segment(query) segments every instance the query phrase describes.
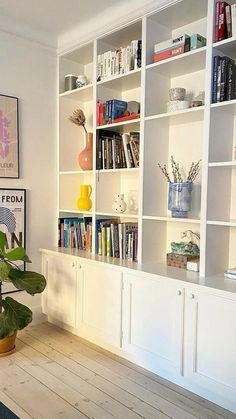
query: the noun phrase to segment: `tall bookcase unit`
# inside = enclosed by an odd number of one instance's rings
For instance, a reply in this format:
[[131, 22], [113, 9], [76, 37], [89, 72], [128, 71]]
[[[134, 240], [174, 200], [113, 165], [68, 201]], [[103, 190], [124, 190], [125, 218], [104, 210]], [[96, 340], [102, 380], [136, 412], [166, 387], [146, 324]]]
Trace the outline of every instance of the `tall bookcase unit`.
[[[211, 105], [211, 88], [212, 60], [215, 55], [227, 55], [236, 59], [236, 40], [232, 38], [213, 44], [213, 25], [215, 0], [182, 0], [172, 5], [154, 12], [128, 25], [103, 36], [58, 57], [59, 104], [58, 163], [58, 217], [91, 215], [93, 228], [92, 255], [95, 254], [95, 228], [97, 219], [107, 217], [138, 222], [138, 263], [156, 263], [161, 269], [166, 263], [166, 253], [170, 251], [170, 242], [180, 241], [182, 232], [189, 229], [201, 233], [200, 251], [200, 276], [222, 273], [225, 269], [236, 264], [236, 256], [234, 250], [236, 243], [236, 173], [236, 163], [233, 159], [233, 148], [235, 144], [236, 120], [236, 100]], [[96, 170], [96, 133], [101, 128], [123, 133], [133, 131], [140, 131], [140, 168], [123, 169]], [[169, 163], [171, 154], [182, 164], [186, 171], [192, 162], [201, 159], [201, 173], [194, 184], [192, 210], [186, 219], [171, 218], [167, 205], [167, 183], [156, 163]], [[109, 50], [128, 45], [134, 39], [142, 39], [142, 68], [97, 82], [97, 56]], [[96, 100], [104, 101], [112, 98], [139, 101], [141, 108], [139, 119], [96, 127]], [[199, 33], [207, 38], [207, 46], [156, 63], [152, 62], [154, 44], [185, 33]], [[86, 116], [86, 128], [93, 133], [93, 168], [90, 172], [80, 170], [77, 161], [77, 156], [84, 146], [84, 130], [68, 121], [68, 116], [77, 108], [82, 108]], [[205, 106], [174, 112], [167, 112], [168, 91], [172, 87], [185, 87], [190, 101], [201, 91], [205, 91]], [[115, 193], [124, 193], [126, 201], [129, 190], [137, 190], [139, 207], [137, 215], [126, 213], [119, 215], [113, 213], [112, 204]], [[76, 208], [76, 201], [79, 196], [79, 189], [81, 183], [91, 184], [93, 191], [92, 195], [93, 207], [88, 213], [81, 213]], [[86, 74], [90, 84], [80, 89], [64, 92], [64, 76], [69, 73], [78, 74]], [[108, 263], [114, 263], [113, 258], [100, 258]], [[136, 270], [136, 264], [127, 263]], [[174, 268], [170, 271], [174, 276]]]

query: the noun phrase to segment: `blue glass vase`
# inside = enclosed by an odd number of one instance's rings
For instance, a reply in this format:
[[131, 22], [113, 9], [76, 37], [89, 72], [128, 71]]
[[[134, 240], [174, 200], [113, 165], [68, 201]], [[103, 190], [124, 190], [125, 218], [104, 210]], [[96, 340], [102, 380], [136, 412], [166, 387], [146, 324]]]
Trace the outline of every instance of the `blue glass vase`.
[[187, 218], [189, 213], [187, 212], [191, 210], [192, 194], [192, 183], [190, 182], [186, 182], [178, 183], [170, 182], [169, 184], [168, 203], [168, 208], [171, 212], [172, 217], [179, 218]]

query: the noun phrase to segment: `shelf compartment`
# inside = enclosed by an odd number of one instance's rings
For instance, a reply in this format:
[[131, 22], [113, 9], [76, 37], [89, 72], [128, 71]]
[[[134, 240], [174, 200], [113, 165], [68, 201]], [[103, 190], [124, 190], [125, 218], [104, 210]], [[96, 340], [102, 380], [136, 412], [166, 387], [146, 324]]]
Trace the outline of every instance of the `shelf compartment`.
[[219, 221], [226, 222], [236, 219], [236, 167], [231, 165], [225, 166], [217, 166], [209, 167], [208, 182], [208, 196], [207, 215], [207, 219], [212, 222], [216, 221], [216, 225]]
[[203, 119], [204, 115], [205, 106], [199, 106], [201, 107], [189, 108], [187, 109], [174, 112], [168, 112], [155, 115], [151, 115], [146, 117], [145, 118], [146, 121], [156, 119], [161, 119], [168, 118], [171, 123], [181, 123], [179, 124], [191, 122], [198, 121]]
[[[179, 162], [184, 171], [185, 178], [192, 161], [196, 162], [202, 158], [203, 121], [197, 121], [192, 123], [180, 124], [171, 124], [167, 118], [163, 119], [152, 119], [145, 122], [144, 163], [143, 192], [143, 213], [147, 216], [152, 216], [155, 214], [166, 217], [171, 212], [168, 212], [168, 183], [158, 166], [158, 162], [161, 164], [166, 164], [169, 172], [171, 172], [170, 161], [171, 154], [177, 162]], [[201, 189], [201, 178], [200, 174], [193, 186], [192, 199], [192, 210], [189, 214], [190, 219], [200, 219]]]
[[234, 146], [236, 146], [235, 137], [236, 117], [233, 111], [235, 109], [236, 111], [236, 100], [234, 105], [232, 107], [229, 101], [227, 102], [223, 102], [212, 105], [210, 117], [210, 128], [209, 151], [209, 167], [220, 166], [233, 166], [234, 164], [233, 160], [234, 150]]
[[235, 60], [236, 58], [236, 37], [231, 37], [218, 42], [216, 42], [213, 44], [213, 48], [215, 48], [219, 51], [224, 55], [228, 56], [233, 59]]
[[[71, 212], [84, 212], [77, 209], [76, 203], [80, 195], [80, 184], [88, 184], [93, 186], [93, 176], [92, 172], [87, 174], [81, 173], [83, 174], [72, 174], [60, 175], [59, 190], [59, 205], [60, 211]], [[91, 198], [94, 206], [94, 192], [93, 190]], [[90, 213], [92, 212], [92, 208], [89, 212]]]
[[90, 84], [83, 87], [76, 89], [64, 92], [59, 95], [60, 98], [73, 99], [73, 100], [84, 101], [92, 101], [93, 99], [93, 86], [94, 85]]
[[198, 49], [187, 52], [171, 58], [150, 64], [146, 66], [147, 71], [155, 71], [163, 75], [167, 75], [172, 78], [174, 77], [178, 77], [182, 75], [191, 73], [199, 71], [205, 69], [206, 61], [206, 46]]
[[[59, 91], [61, 94], [66, 93], [65, 90], [65, 75], [70, 74], [77, 76], [81, 74], [86, 75], [89, 83], [92, 83], [93, 77], [93, 41], [82, 47], [74, 49], [74, 50], [64, 55], [59, 55]], [[70, 97], [70, 91], [68, 97]]]
[[225, 270], [236, 266], [236, 256], [235, 252], [236, 242], [236, 231], [235, 224], [211, 224], [207, 223], [206, 238], [206, 274], [207, 276], [215, 274], [223, 274]]
[[[139, 172], [136, 170], [132, 171], [132, 170], [122, 172], [121, 170], [119, 171], [114, 170], [111, 176], [107, 176], [106, 170], [97, 174], [96, 181], [96, 186], [97, 190], [96, 199], [97, 202], [96, 207], [96, 212], [100, 214], [108, 215], [112, 214], [114, 216], [112, 208], [114, 201], [115, 194], [124, 194], [124, 201], [128, 204], [130, 196], [130, 191], [136, 191], [137, 201], [138, 199], [138, 188]], [[129, 206], [127, 206], [126, 214], [121, 214], [121, 216], [129, 216]], [[132, 214], [132, 217], [137, 217], [137, 214]]]
[[120, 47], [126, 47], [133, 40], [138, 39], [142, 39], [142, 21], [141, 19], [136, 22], [123, 27], [108, 34], [98, 39], [97, 47], [98, 55], [110, 50], [115, 50]]
[[141, 81], [141, 69], [139, 68], [140, 69], [133, 70], [126, 73], [122, 74], [109, 78], [103, 80], [99, 82], [97, 82], [97, 86], [104, 86], [116, 90], [120, 91], [121, 90], [131, 90], [140, 87]]
[[[142, 249], [143, 259], [142, 261], [144, 264], [148, 262], [153, 262], [166, 264], [166, 257], [167, 253], [171, 252], [171, 242], [181, 242], [182, 233], [187, 230], [199, 233], [201, 227], [196, 223], [193, 229], [193, 223], [189, 223], [188, 219], [184, 222], [180, 223], [168, 222], [171, 220], [154, 220], [148, 219], [143, 221], [143, 238]], [[185, 272], [185, 270], [180, 269], [180, 271]]]

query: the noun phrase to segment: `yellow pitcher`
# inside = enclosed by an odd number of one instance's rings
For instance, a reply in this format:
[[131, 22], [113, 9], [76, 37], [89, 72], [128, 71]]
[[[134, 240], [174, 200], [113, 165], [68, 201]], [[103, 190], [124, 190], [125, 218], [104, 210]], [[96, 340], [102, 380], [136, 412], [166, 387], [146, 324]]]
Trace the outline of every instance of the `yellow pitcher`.
[[80, 210], [84, 211], [88, 211], [91, 209], [92, 205], [92, 201], [90, 198], [92, 192], [92, 188], [91, 185], [81, 184], [80, 187], [80, 197], [77, 201], [77, 208]]

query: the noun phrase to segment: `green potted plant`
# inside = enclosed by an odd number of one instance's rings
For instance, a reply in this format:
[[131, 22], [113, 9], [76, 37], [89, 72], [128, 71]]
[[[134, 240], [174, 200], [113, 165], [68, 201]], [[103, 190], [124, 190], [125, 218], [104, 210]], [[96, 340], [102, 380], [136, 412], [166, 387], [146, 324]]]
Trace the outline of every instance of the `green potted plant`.
[[0, 357], [10, 354], [14, 350], [17, 331], [26, 327], [33, 320], [33, 313], [28, 307], [18, 302], [10, 296], [3, 298], [2, 291], [2, 286], [3, 282], [12, 283], [16, 289], [26, 291], [28, 294], [33, 295], [44, 291], [46, 284], [46, 280], [44, 276], [38, 273], [30, 271], [22, 271], [16, 264], [17, 261], [22, 261], [27, 263], [31, 263], [23, 247], [18, 247], [6, 252], [6, 235], [0, 231]]

